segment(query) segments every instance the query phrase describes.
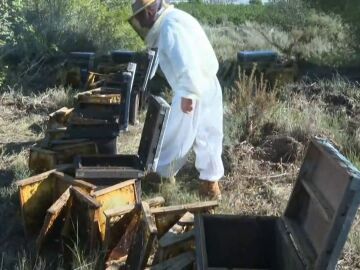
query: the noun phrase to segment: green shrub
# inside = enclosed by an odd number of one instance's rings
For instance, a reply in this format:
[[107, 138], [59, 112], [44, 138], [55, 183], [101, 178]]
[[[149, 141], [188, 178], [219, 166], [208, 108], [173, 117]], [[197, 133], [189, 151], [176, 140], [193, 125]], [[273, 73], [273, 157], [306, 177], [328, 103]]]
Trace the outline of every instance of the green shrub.
[[265, 6], [259, 5], [245, 5], [223, 4], [212, 4], [190, 3], [181, 3], [177, 5], [177, 7], [189, 13], [199, 20], [201, 23], [211, 25], [217, 25], [230, 22], [237, 25], [244, 23], [245, 21], [249, 21], [256, 20], [263, 15], [265, 10], [266, 10]]
[[249, 3], [249, 4], [254, 5], [262, 5], [262, 3], [263, 5], [262, 0], [250, 0]]
[[39, 1], [29, 0], [25, 11], [28, 21], [33, 24], [36, 30], [49, 42], [54, 44], [61, 49], [65, 51], [76, 50], [92, 50], [105, 51], [118, 48], [137, 49], [141, 46], [141, 42], [126, 21], [130, 13], [130, 4], [127, 0], [117, 5], [111, 1], [108, 3], [97, 0], [91, 0], [87, 1], [83, 0], [63, 1], [59, 0], [51, 1]]
[[0, 70], [0, 79], [6, 75], [8, 84], [17, 81], [25, 82], [27, 77], [41, 76], [46, 78], [47, 64], [55, 65], [50, 61], [54, 56], [58, 57], [70, 51], [94, 51], [102, 53], [115, 49], [129, 49], [136, 50], [143, 47], [143, 43], [126, 21], [130, 13], [130, 1], [125, 1], [75, 0], [68, 1], [56, 0], [51, 1], [41, 0], [26, 0], [22, 1], [13, 1], [22, 5], [9, 4], [0, 11], [5, 10], [8, 15], [4, 16], [5, 26], [0, 29], [0, 44], [2, 44], [0, 54], [0, 63], [12, 72], [11, 77], [4, 69]]

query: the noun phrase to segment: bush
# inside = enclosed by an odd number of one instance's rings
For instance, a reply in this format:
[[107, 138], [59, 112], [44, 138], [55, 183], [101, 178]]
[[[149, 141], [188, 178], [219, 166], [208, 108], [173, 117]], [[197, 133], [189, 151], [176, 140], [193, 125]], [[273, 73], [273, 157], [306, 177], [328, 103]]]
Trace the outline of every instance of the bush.
[[229, 22], [234, 24], [239, 25], [248, 21], [256, 20], [261, 17], [266, 9], [265, 6], [259, 5], [250, 6], [250, 5], [219, 4], [212, 4], [190, 3], [181, 3], [177, 5], [177, 7], [189, 13], [199, 20], [201, 23], [213, 26]]
[[[130, 13], [130, 1], [120, 1], [80, 0], [65, 1], [59, 0], [50, 1], [40, 0], [26, 0], [22, 1], [5, 1], [6, 6], [1, 9], [8, 15], [3, 19], [6, 23], [0, 33], [0, 44], [2, 45], [0, 55], [0, 63], [4, 66], [8, 66], [12, 74], [2, 71], [3, 77], [7, 76], [7, 83], [18, 81], [25, 82], [28, 76], [31, 80], [35, 76], [46, 77], [47, 65], [54, 65], [51, 59], [61, 57], [70, 51], [94, 51], [102, 53], [115, 49], [130, 49], [135, 50], [143, 47], [143, 43], [126, 21]], [[22, 3], [16, 5], [12, 3]]]
[[262, 0], [250, 0], [249, 3], [249, 4], [254, 5], [262, 5]]
[[214, 47], [221, 62], [235, 58], [238, 50], [248, 50], [269, 49], [274, 50], [287, 57], [294, 57], [320, 65], [339, 66], [356, 61], [356, 55], [350, 27], [341, 17], [333, 14], [328, 15], [318, 11], [298, 0], [290, 2], [280, 1], [261, 6], [253, 5], [219, 5], [184, 3], [178, 5], [178, 7], [190, 13], [205, 25], [205, 29]]

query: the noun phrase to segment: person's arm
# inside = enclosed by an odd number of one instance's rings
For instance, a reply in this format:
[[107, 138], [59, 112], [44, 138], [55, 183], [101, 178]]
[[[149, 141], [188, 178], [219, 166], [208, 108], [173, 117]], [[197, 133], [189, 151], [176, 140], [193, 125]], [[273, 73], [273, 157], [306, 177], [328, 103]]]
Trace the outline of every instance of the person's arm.
[[[164, 27], [161, 32], [159, 43], [159, 49], [166, 57], [168, 59], [172, 69], [176, 72], [176, 85], [174, 90], [176, 95], [180, 96], [185, 99], [192, 100], [196, 100], [201, 97], [202, 91], [201, 79], [199, 75], [201, 66], [199, 66], [198, 57], [195, 55], [197, 50], [196, 45], [199, 41], [193, 40], [194, 35], [191, 33], [191, 29], [186, 29], [178, 23], [167, 23]], [[190, 101], [183, 101], [184, 107], [189, 108], [191, 107]]]

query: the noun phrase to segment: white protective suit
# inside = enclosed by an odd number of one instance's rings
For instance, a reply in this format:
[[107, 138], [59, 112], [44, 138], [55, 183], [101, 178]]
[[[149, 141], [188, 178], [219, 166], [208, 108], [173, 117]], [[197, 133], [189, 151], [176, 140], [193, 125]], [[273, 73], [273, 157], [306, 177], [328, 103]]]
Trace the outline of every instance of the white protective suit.
[[[193, 146], [196, 156], [195, 165], [200, 174], [200, 180], [217, 181], [225, 174], [221, 157], [223, 134], [223, 118], [222, 91], [216, 75], [218, 70], [218, 61], [210, 43], [200, 24], [190, 15], [175, 8], [169, 7], [163, 11], [147, 35], [146, 40], [148, 47], [158, 48], [159, 55], [158, 62], [174, 93], [168, 124], [166, 129], [158, 163], [157, 172], [164, 177], [174, 176], [186, 161], [187, 155]], [[183, 113], [181, 109], [181, 97], [192, 99], [195, 104], [193, 112], [189, 114]]]

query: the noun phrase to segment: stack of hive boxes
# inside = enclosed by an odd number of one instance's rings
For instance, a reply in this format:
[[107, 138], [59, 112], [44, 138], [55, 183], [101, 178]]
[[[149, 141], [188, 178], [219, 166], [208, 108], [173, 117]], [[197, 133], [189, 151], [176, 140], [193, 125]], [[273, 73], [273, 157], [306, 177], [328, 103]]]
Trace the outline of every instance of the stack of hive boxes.
[[127, 71], [117, 74], [116, 78], [118, 85], [117, 87], [101, 87], [80, 93], [75, 98], [75, 108], [63, 108], [51, 114], [49, 120], [45, 139], [35, 147], [31, 148], [30, 152], [29, 167], [33, 172], [38, 173], [53, 169], [57, 165], [67, 163], [72, 163], [75, 155], [84, 154], [117, 154], [116, 141], [120, 131], [127, 129], [128, 123], [130, 103], [130, 99], [136, 68], [136, 64], [129, 64]]

